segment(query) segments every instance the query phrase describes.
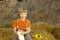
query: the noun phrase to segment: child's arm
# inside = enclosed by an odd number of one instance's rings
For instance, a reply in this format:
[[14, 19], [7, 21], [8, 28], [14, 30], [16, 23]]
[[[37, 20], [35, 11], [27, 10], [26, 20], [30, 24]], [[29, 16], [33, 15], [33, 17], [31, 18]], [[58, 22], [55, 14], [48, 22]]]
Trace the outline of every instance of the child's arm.
[[16, 34], [16, 21], [15, 19], [12, 25], [13, 29], [14, 34], [15, 32]]
[[26, 34], [30, 33], [31, 29], [32, 28], [28, 28], [28, 30], [23, 33]]
[[18, 35], [16, 31], [16, 28], [13, 28], [14, 33], [16, 36], [17, 38], [18, 36]]
[[16, 34], [16, 28], [13, 28], [14, 34]]
[[28, 29], [24, 32], [23, 33], [23, 34], [27, 34], [30, 33], [31, 29], [32, 26], [30, 21], [28, 19]]

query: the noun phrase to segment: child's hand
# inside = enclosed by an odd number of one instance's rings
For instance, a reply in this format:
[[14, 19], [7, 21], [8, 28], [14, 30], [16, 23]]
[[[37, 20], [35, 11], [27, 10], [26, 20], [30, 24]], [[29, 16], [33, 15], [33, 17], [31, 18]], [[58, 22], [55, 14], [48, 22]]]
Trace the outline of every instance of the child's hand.
[[14, 34], [16, 35], [17, 38], [18, 36], [18, 34]]
[[23, 30], [21, 34], [24, 35], [25, 35], [25, 32]]

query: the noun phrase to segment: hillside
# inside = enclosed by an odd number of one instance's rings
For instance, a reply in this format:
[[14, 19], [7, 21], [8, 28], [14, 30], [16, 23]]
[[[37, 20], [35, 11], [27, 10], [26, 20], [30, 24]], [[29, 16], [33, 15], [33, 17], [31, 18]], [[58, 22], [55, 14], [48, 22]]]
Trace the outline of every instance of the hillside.
[[9, 23], [12, 23], [13, 20], [19, 17], [18, 16], [17, 14], [19, 13], [17, 12], [19, 8], [22, 8], [27, 9], [29, 14], [28, 13], [28, 18], [32, 21], [34, 22], [41, 21], [55, 24], [58, 23], [60, 23], [60, 0], [1, 0], [0, 3], [0, 20], [1, 18], [0, 23], [2, 25]]

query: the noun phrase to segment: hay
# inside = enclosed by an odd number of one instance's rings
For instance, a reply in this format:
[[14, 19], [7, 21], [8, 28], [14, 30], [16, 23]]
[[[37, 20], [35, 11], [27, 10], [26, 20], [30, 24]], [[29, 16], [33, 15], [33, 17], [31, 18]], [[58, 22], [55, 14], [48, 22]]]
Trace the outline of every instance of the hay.
[[[52, 34], [50, 33], [52, 32], [54, 28], [53, 25], [49, 25], [48, 23], [42, 22], [36, 22], [38, 23], [33, 23], [32, 32], [31, 33], [33, 40], [56, 40]], [[35, 35], [37, 34], [39, 34], [43, 37], [41, 38], [36, 38]]]
[[60, 23], [58, 23], [57, 25], [56, 23], [56, 28], [54, 29], [53, 34], [56, 39], [60, 40]]

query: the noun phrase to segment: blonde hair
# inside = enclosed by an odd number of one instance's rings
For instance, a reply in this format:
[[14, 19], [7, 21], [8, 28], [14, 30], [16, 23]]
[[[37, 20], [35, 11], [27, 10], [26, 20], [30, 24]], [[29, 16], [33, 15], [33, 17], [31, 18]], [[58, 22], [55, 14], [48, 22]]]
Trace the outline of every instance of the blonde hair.
[[27, 13], [27, 9], [18, 9], [18, 13], [20, 14], [25, 13]]

